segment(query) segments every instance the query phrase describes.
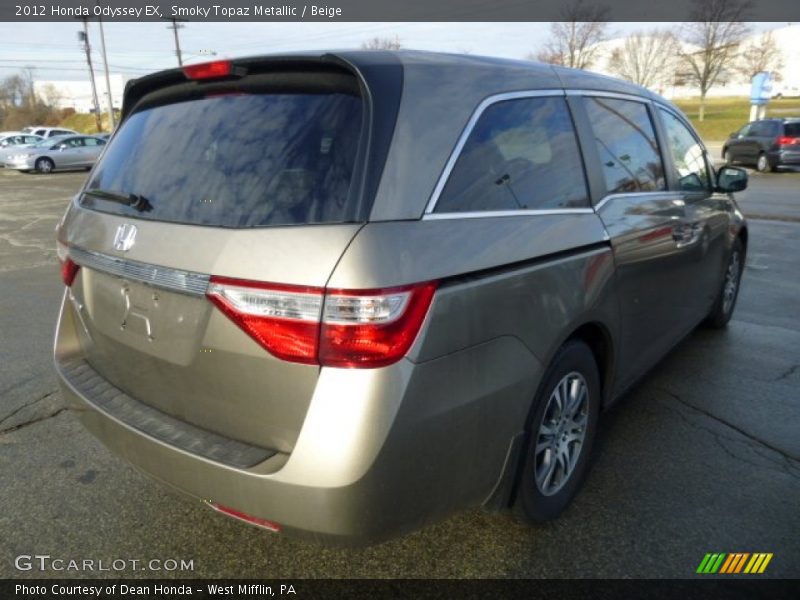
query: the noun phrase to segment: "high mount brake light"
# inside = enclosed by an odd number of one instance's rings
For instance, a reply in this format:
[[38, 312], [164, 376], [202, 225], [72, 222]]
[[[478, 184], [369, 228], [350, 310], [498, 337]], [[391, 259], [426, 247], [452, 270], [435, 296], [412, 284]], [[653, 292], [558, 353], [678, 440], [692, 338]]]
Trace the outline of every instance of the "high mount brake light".
[[395, 288], [367, 290], [327, 290], [320, 288], [280, 285], [212, 276], [206, 296], [225, 314], [256, 341], [276, 357], [293, 362], [350, 368], [373, 368], [392, 364], [404, 356], [416, 338], [431, 303], [437, 283], [430, 282]]
[[232, 64], [230, 60], [220, 60], [216, 61], [183, 66], [183, 72], [188, 79], [197, 80], [220, 78], [232, 75]]

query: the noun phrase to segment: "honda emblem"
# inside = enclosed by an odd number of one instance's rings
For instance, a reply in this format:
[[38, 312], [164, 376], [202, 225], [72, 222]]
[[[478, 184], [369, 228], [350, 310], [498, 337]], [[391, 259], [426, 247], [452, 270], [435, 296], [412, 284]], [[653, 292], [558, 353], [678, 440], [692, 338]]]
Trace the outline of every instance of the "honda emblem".
[[116, 231], [113, 244], [113, 248], [118, 251], [127, 252], [134, 244], [137, 231], [137, 227], [134, 225], [125, 223], [119, 226]]

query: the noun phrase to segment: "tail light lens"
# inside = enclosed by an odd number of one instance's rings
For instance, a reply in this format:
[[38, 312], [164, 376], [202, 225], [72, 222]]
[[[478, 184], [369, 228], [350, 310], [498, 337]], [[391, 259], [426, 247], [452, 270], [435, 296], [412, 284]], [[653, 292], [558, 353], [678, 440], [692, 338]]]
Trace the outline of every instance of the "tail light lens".
[[62, 280], [67, 287], [71, 287], [80, 268], [69, 256], [68, 251], [68, 246], [61, 242], [57, 242], [57, 256], [60, 263], [60, 268]]
[[218, 277], [212, 277], [207, 292], [208, 298], [233, 321], [272, 354], [281, 359], [308, 364], [317, 364], [319, 325], [324, 293], [321, 288], [286, 286]]
[[403, 357], [415, 340], [434, 295], [437, 283], [431, 282], [397, 288], [373, 290], [326, 290], [321, 288], [288, 286], [212, 276], [207, 293], [209, 299], [233, 321], [274, 356], [289, 361], [326, 366], [372, 368], [389, 365]]
[[778, 138], [778, 145], [784, 146], [785, 145], [789, 145], [800, 144], [800, 138], [794, 137], [783, 136]]
[[416, 338], [429, 307], [437, 284], [429, 282], [414, 286], [381, 290], [359, 291], [334, 290], [328, 292], [325, 299], [319, 357], [323, 365], [342, 367], [379, 367], [393, 363], [404, 356]]

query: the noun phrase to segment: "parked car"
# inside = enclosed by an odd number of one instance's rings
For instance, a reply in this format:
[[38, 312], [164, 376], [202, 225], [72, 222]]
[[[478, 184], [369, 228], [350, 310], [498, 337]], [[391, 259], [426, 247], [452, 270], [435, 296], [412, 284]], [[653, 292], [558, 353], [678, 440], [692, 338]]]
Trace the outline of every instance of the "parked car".
[[722, 150], [722, 157], [728, 164], [741, 163], [754, 165], [758, 171], [764, 172], [768, 170], [775, 171], [784, 166], [800, 166], [800, 118], [776, 118], [756, 121], [746, 124], [737, 132], [731, 133], [729, 138], [724, 144]]
[[21, 133], [11, 133], [7, 135], [0, 135], [0, 148], [6, 148], [6, 147], [32, 144], [43, 140], [44, 137], [33, 134], [27, 134], [19, 132]]
[[8, 135], [0, 136], [0, 166], [3, 166], [6, 158], [13, 154], [18, 153], [20, 147], [26, 147], [42, 141], [45, 138], [32, 134], [16, 133], [12, 133]]
[[66, 135], [78, 135], [78, 132], [70, 129], [38, 126], [30, 126], [23, 128], [22, 133], [32, 133], [43, 137], [44, 138], [56, 137]]
[[724, 328], [734, 310], [748, 243], [748, 227], [732, 195], [748, 183], [745, 170], [726, 166], [716, 173], [701, 140], [679, 108], [641, 87], [585, 72], [529, 62], [413, 52], [345, 52], [225, 60], [148, 75], [127, 85], [120, 125], [85, 186], [71, 203], [56, 233], [65, 291], [55, 339], [55, 363], [64, 396], [88, 429], [112, 450], [152, 476], [204, 501], [216, 511], [266, 529], [328, 543], [371, 543], [412, 530], [466, 507], [511, 508], [530, 522], [554, 518], [569, 506], [586, 474], [599, 415], [700, 322]]
[[91, 136], [62, 136], [45, 139], [30, 146], [18, 147], [15, 152], [11, 152], [4, 160], [4, 166], [25, 172], [32, 171], [47, 174], [56, 170], [90, 168], [95, 162], [106, 143], [104, 140]]

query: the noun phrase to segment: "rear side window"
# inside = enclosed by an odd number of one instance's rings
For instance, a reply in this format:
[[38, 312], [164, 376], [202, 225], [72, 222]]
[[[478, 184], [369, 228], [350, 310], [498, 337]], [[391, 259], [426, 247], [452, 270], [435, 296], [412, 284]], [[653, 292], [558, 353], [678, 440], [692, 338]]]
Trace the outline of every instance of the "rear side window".
[[675, 176], [681, 190], [711, 193], [711, 182], [703, 148], [693, 135], [679, 119], [668, 111], [659, 108], [665, 128], [669, 149], [672, 154]]
[[788, 137], [793, 137], [797, 138], [800, 137], [800, 122], [788, 122], [784, 124], [784, 134]]
[[[300, 224], [344, 222], [354, 220], [356, 210], [350, 189], [362, 124], [362, 103], [360, 97], [346, 93], [273, 93], [265, 94], [222, 95], [164, 105], [134, 113], [119, 128], [89, 182], [87, 190], [101, 190], [109, 194], [82, 194], [81, 206], [138, 218], [190, 224], [240, 228]], [[147, 199], [137, 205], [146, 209], [140, 212], [123, 202], [108, 199], [113, 194]]]
[[645, 192], [665, 190], [666, 186], [663, 166], [653, 126], [645, 105], [639, 102], [601, 97], [586, 97], [585, 104], [594, 134], [597, 151], [599, 155], [606, 184], [607, 193]]
[[768, 137], [777, 136], [779, 133], [779, 123], [772, 121], [759, 121], [752, 124], [749, 134], [750, 136], [761, 137]]
[[572, 122], [565, 100], [556, 96], [503, 101], [489, 106], [481, 115], [468, 137], [437, 202], [435, 213], [587, 207], [589, 203], [582, 163]]

